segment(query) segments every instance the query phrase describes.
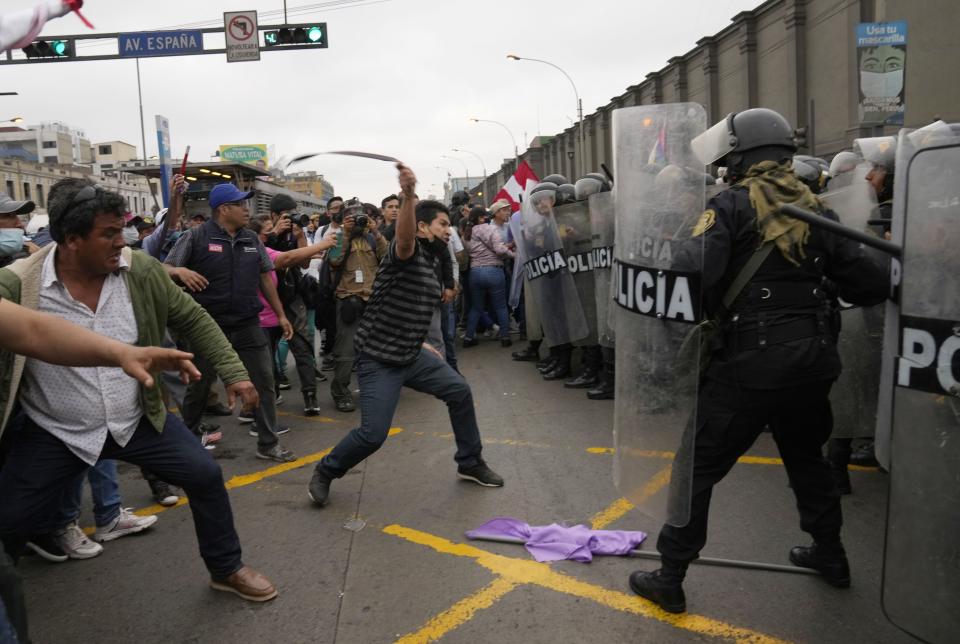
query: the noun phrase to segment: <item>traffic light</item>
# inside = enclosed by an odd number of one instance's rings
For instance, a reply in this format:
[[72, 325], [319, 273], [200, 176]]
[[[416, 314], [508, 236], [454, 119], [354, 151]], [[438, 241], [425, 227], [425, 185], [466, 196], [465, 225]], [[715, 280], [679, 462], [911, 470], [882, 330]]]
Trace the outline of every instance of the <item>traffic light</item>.
[[71, 58], [75, 57], [75, 44], [73, 40], [61, 39], [55, 40], [39, 40], [31, 43], [22, 49], [25, 55], [29, 58]]
[[325, 23], [313, 24], [291, 25], [275, 30], [264, 32], [265, 47], [279, 47], [291, 45], [326, 48], [327, 44]]

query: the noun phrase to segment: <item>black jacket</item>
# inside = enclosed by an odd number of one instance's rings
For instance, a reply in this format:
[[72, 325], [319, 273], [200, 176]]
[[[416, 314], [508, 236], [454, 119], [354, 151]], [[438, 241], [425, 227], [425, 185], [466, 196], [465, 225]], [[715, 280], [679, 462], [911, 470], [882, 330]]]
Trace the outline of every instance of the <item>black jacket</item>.
[[[873, 255], [868, 254], [855, 242], [812, 226], [800, 265], [793, 264], [775, 247], [738, 297], [724, 319], [724, 346], [716, 352], [706, 374], [707, 378], [756, 389], [775, 389], [837, 378], [842, 370], [835, 340], [839, 328], [832, 316], [827, 284], [835, 285], [841, 298], [853, 304], [868, 306], [883, 302], [889, 290], [889, 269]], [[697, 250], [702, 242], [704, 305], [707, 312], [717, 314], [724, 294], [759, 245], [756, 215], [746, 188], [734, 186], [711, 199], [706, 208], [716, 213], [712, 223], [700, 237], [693, 237], [689, 243]], [[836, 213], [827, 211], [823, 215], [837, 221]]]

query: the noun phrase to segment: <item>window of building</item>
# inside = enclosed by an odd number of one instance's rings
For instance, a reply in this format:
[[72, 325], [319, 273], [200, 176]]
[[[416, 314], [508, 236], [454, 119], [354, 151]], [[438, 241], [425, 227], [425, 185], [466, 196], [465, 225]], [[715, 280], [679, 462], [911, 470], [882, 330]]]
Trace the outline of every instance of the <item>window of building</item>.
[[143, 213], [147, 213], [147, 210], [145, 197], [141, 197], [141, 210]]
[[53, 156], [55, 157], [44, 157], [43, 162], [49, 164], [57, 164], [59, 161], [58, 157]]
[[42, 208], [45, 207], [44, 198], [43, 185], [38, 183], [36, 186], [36, 190], [37, 198], [36, 202], [38, 206]]
[[12, 199], [16, 198], [14, 193], [15, 185], [13, 180], [6, 180], [6, 194]]
[[24, 200], [31, 200], [31, 190], [29, 182], [23, 182], [23, 196]]
[[98, 145], [98, 154], [103, 155], [112, 155], [112, 145]]
[[106, 164], [101, 164], [101, 169], [111, 169], [113, 168], [113, 164], [109, 163], [104, 163]]
[[43, 141], [42, 144], [42, 148], [47, 149], [56, 149], [57, 147], [57, 142], [55, 141]]

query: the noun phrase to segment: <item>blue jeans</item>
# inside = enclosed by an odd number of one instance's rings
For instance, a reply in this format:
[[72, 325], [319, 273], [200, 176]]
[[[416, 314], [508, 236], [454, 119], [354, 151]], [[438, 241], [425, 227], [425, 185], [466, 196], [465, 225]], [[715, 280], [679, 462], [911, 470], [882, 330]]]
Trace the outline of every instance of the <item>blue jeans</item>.
[[445, 355], [446, 361], [454, 370], [459, 372], [456, 356], [456, 307], [451, 303], [440, 303], [441, 327], [445, 349]]
[[79, 475], [76, 480], [64, 493], [58, 520], [62, 527], [76, 521], [79, 517], [81, 512], [83, 480], [85, 474], [90, 483], [94, 509], [95, 524], [99, 527], [107, 526], [116, 519], [120, 512], [121, 506], [121, 499], [118, 482], [116, 461], [108, 459], [102, 459], [94, 466]]
[[406, 386], [419, 392], [431, 394], [446, 402], [457, 447], [455, 459], [459, 466], [465, 468], [473, 467], [481, 462], [482, 445], [471, 390], [465, 379], [435, 354], [422, 348], [417, 358], [411, 365], [399, 366], [384, 364], [361, 352], [357, 360], [357, 370], [360, 392], [361, 425], [350, 432], [317, 466], [327, 476], [338, 478], [379, 449], [385, 441], [398, 403], [402, 387]]
[[478, 267], [470, 269], [470, 286], [471, 304], [465, 336], [466, 339], [474, 339], [480, 317], [484, 310], [486, 296], [489, 292], [500, 330], [499, 334], [501, 339], [509, 338], [510, 325], [506, 299], [506, 281], [502, 267]]
[[[220, 467], [180, 419], [168, 413], [163, 431], [159, 433], [144, 416], [125, 448], [121, 447], [108, 435], [101, 453], [102, 459], [117, 459], [147, 468], [163, 480], [184, 489], [190, 501], [201, 556], [212, 576], [222, 580], [242, 567], [240, 542], [234, 526], [232, 511]], [[0, 475], [0, 536], [8, 554], [16, 558], [29, 535], [49, 533], [63, 527], [52, 522], [63, 501], [64, 492], [89, 468], [61, 441], [26, 417], [15, 435], [6, 435], [8, 454]]]

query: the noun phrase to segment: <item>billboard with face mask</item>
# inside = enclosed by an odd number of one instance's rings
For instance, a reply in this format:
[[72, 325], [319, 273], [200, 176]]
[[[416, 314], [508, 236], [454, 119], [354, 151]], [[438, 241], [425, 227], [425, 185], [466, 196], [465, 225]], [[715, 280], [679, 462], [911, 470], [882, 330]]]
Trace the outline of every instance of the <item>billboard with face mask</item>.
[[903, 21], [880, 23], [861, 23], [857, 25], [857, 48], [859, 103], [860, 126], [903, 125], [905, 105], [905, 68], [907, 23]]

